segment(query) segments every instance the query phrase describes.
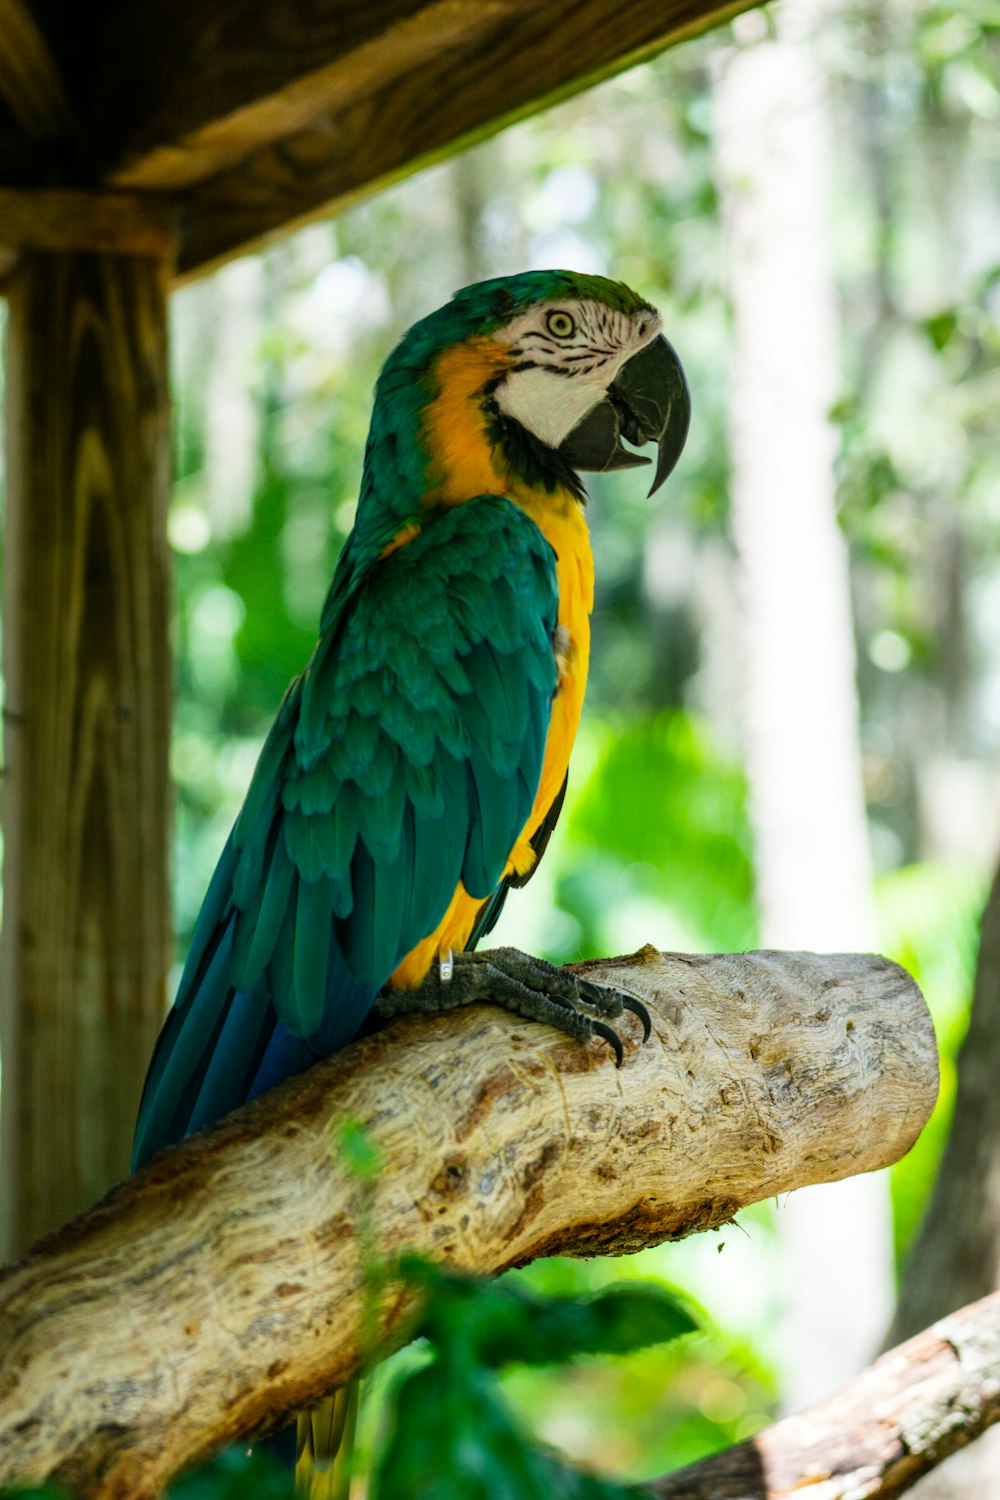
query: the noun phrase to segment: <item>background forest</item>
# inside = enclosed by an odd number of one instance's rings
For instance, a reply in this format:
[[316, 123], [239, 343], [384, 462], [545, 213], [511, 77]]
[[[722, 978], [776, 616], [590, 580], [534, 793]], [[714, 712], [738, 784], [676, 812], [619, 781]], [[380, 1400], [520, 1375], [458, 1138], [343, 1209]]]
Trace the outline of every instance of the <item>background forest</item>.
[[651, 503], [630, 473], [595, 480], [589, 509], [598, 573], [592, 677], [564, 815], [537, 879], [508, 909], [496, 936], [559, 961], [635, 948], [874, 947], [905, 963], [923, 987], [935, 1017], [945, 1073], [938, 1113], [916, 1150], [884, 1181], [817, 1190], [746, 1212], [728, 1231], [616, 1262], [543, 1262], [518, 1275], [543, 1289], [595, 1287], [624, 1276], [661, 1277], [686, 1289], [708, 1312], [711, 1335], [622, 1360], [508, 1374], [505, 1391], [536, 1433], [583, 1463], [629, 1478], [660, 1472], [752, 1433], [780, 1408], [823, 1394], [873, 1354], [891, 1319], [894, 1285], [928, 1197], [954, 1099], [954, 1060], [968, 1017], [981, 911], [1000, 846], [1000, 452], [995, 435], [1000, 337], [1000, 4], [899, 1], [850, 9], [793, 0], [684, 45], [175, 295], [176, 480], [169, 524], [176, 564], [176, 922], [180, 955], [283, 688], [308, 657], [335, 557], [351, 526], [373, 383], [381, 361], [405, 327], [468, 281], [543, 265], [599, 272], [627, 281], [656, 303], [689, 374], [696, 417], [679, 472]]

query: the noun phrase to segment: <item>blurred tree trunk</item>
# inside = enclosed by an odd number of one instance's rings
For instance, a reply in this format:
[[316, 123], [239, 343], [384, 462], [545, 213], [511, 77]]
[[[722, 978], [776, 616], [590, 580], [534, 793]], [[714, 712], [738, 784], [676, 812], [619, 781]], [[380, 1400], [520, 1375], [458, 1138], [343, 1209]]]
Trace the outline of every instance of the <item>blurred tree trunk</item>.
[[500, 152], [488, 144], [475, 151], [462, 153], [448, 166], [462, 283], [468, 285], [489, 275], [489, 256], [485, 232], [485, 221], [492, 185], [489, 174], [483, 169], [487, 161], [500, 168]]
[[[735, 341], [731, 409], [733, 525], [740, 558], [745, 653], [745, 727], [763, 940], [768, 946], [831, 949], [871, 945], [870, 869], [862, 783], [847, 555], [835, 514], [834, 470], [836, 439], [828, 416], [838, 390], [836, 303], [829, 239], [829, 125], [826, 81], [810, 46], [827, 12], [814, 0], [801, 0], [769, 18], [751, 12], [734, 28], [738, 46], [724, 61], [716, 85], [718, 166], [728, 240]], [[863, 1367], [874, 1352], [892, 1307], [891, 1252], [887, 1184], [869, 1177], [797, 1195], [780, 1209], [787, 1316], [785, 1398], [792, 1407], [820, 1399]]]
[[956, 1308], [1000, 1288], [1000, 875], [998, 871], [984, 910], [970, 1024], [958, 1058], [958, 1079], [955, 1111], [949, 1137], [926, 1216], [912, 1249], [887, 1343], [894, 1344]]
[[[984, 910], [969, 1029], [958, 1058], [958, 1079], [954, 1118], [927, 1214], [911, 1252], [887, 1345], [895, 1344], [961, 1306], [1000, 1288], [1000, 953], [1000, 874], [998, 870]], [[1000, 1495], [1000, 1432], [993, 1431], [919, 1484], [913, 1494], [923, 1500], [945, 1500], [965, 1496], [988, 1500]]]

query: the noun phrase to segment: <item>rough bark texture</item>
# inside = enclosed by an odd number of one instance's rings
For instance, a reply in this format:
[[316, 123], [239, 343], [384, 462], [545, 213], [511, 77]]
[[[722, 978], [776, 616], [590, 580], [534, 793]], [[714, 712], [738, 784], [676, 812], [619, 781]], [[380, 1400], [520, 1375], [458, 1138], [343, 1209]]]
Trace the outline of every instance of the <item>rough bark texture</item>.
[[[878, 1168], [905, 1153], [930, 1113], [938, 1085], [933, 1029], [919, 993], [904, 971], [877, 956], [782, 954], [684, 957], [646, 950], [629, 960], [585, 966], [592, 978], [609, 977], [647, 1000], [654, 1014], [654, 1036], [641, 1046], [634, 1017], [625, 1019], [626, 1065], [617, 1071], [604, 1043], [582, 1046], [542, 1026], [518, 1022], [490, 1007], [401, 1022], [343, 1052], [155, 1161], [83, 1218], [48, 1239], [0, 1281], [0, 1481], [58, 1479], [89, 1496], [147, 1497], [174, 1471], [222, 1443], [278, 1422], [347, 1378], [360, 1362], [359, 1186], [339, 1158], [330, 1126], [348, 1116], [363, 1120], [389, 1166], [365, 1211], [365, 1234], [384, 1256], [412, 1247], [469, 1271], [488, 1273], [550, 1253], [621, 1252], [724, 1224], [742, 1205], [801, 1185]], [[387, 1331], [405, 1311], [401, 1295], [389, 1293], [381, 1311]]]
[[160, 259], [64, 254], [26, 255], [9, 284], [8, 453], [4, 598], [5, 727], [3, 968], [0, 1001], [3, 1071], [0, 1183], [0, 1254], [19, 1254], [41, 1234], [87, 1206], [125, 1172], [141, 1077], [163, 1013], [170, 907], [167, 861], [169, 814], [168, 740], [171, 675], [167, 629], [169, 578], [165, 522], [170, 450], [167, 390], [166, 266]]
[[884, 1500], [901, 1495], [947, 1455], [964, 1446], [1000, 1417], [1000, 1294], [996, 1294], [945, 1319], [884, 1356], [829, 1401], [762, 1431], [753, 1440], [655, 1482], [648, 1491], [659, 1500], [773, 1500], [803, 1493], [810, 1500]]

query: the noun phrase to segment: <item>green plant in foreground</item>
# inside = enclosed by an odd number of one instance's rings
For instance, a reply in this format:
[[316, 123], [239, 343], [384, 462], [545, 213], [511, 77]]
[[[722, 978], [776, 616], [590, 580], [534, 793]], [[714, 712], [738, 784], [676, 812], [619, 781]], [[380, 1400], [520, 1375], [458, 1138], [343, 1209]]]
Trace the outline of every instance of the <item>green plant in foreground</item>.
[[411, 1332], [431, 1346], [431, 1361], [402, 1380], [392, 1400], [388, 1437], [376, 1461], [370, 1492], [371, 1500], [387, 1500], [404, 1495], [413, 1500], [571, 1500], [619, 1500], [635, 1490], [572, 1469], [534, 1443], [519, 1427], [498, 1390], [496, 1371], [506, 1365], [553, 1365], [586, 1355], [620, 1355], [696, 1331], [695, 1318], [679, 1297], [661, 1286], [632, 1283], [611, 1287], [591, 1296], [550, 1298], [508, 1281], [490, 1282], [454, 1275], [420, 1259], [408, 1258], [399, 1267], [403, 1279], [424, 1290], [424, 1304]]

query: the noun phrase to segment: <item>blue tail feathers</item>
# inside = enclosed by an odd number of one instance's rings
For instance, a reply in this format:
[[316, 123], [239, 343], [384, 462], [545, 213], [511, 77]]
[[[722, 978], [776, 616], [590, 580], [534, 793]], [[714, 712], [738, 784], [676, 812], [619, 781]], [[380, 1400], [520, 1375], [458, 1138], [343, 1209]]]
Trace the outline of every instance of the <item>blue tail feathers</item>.
[[267, 969], [250, 988], [235, 988], [234, 975], [238, 917], [230, 889], [234, 860], [231, 841], [224, 850], [198, 922], [176, 999], [157, 1042], [142, 1096], [132, 1158], [133, 1171], [143, 1165], [156, 1152], [213, 1123], [232, 1110], [352, 1041], [370, 1008], [375, 991], [359, 983], [344, 959], [337, 922], [331, 922], [320, 1023], [307, 1037], [297, 1035], [279, 1016], [280, 1000], [271, 987], [284, 976]]

